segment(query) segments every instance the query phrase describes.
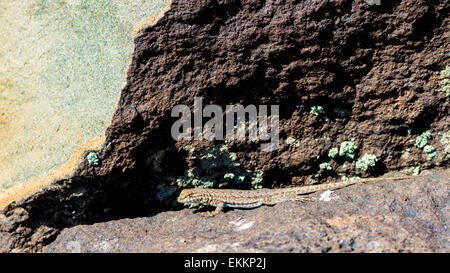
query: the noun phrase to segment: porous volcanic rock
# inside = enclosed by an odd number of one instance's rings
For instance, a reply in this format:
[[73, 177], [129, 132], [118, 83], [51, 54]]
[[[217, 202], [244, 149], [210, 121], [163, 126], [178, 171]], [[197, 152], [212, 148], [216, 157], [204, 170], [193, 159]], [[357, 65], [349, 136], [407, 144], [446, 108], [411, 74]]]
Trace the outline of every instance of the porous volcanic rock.
[[[39, 192], [6, 208], [0, 221], [0, 231], [1, 251], [37, 251], [54, 239], [63, 228], [129, 217], [145, 216], [160, 210], [169, 210], [179, 190], [177, 180], [193, 176], [186, 171], [198, 168], [209, 180], [213, 174], [213, 186], [251, 188], [248, 178], [244, 184], [217, 180], [230, 166], [222, 162], [212, 171], [198, 167], [189, 150], [200, 152], [218, 148], [219, 142], [175, 142], [171, 136], [171, 126], [176, 119], [171, 117], [172, 107], [182, 104], [192, 106], [195, 96], [203, 97], [203, 104], [280, 105], [280, 148], [270, 152], [262, 152], [258, 143], [248, 142], [225, 143], [226, 152], [233, 153], [233, 162], [238, 164], [237, 171], [261, 173], [260, 185], [268, 188], [332, 180], [339, 175], [375, 176], [390, 171], [415, 166], [423, 168], [449, 168], [449, 158], [442, 137], [449, 129], [450, 120], [448, 98], [441, 90], [441, 73], [449, 64], [448, 32], [450, 3], [443, 1], [381, 1], [381, 5], [371, 5], [362, 0], [267, 1], [209, 0], [174, 0], [170, 9], [156, 24], [145, 29], [135, 40], [135, 49], [125, 86], [111, 124], [106, 132], [106, 142], [98, 153], [99, 165], [93, 166], [84, 159], [71, 179], [57, 181]], [[355, 168], [355, 161], [348, 158], [330, 159], [327, 154], [330, 150], [351, 139], [358, 148], [354, 154], [356, 160], [367, 153], [376, 155], [378, 161], [376, 167], [364, 172]], [[431, 133], [425, 142], [436, 150], [435, 157], [414, 145], [416, 137], [425, 132]], [[325, 172], [319, 165], [329, 161], [333, 171]], [[324, 112], [312, 113], [313, 106], [321, 106]]]
[[192, 210], [186, 209], [178, 211], [163, 212], [153, 216], [119, 220], [80, 226], [64, 229], [55, 241], [45, 248], [43, 252], [283, 252], [446, 252], [450, 251], [448, 243], [449, 206], [450, 202], [449, 179], [450, 171], [434, 171], [405, 181], [380, 181], [354, 185], [334, 192], [328, 198], [321, 194], [315, 194], [310, 202], [286, 202], [270, 207], [262, 207], [251, 210], [230, 210], [211, 219], [192, 214]]

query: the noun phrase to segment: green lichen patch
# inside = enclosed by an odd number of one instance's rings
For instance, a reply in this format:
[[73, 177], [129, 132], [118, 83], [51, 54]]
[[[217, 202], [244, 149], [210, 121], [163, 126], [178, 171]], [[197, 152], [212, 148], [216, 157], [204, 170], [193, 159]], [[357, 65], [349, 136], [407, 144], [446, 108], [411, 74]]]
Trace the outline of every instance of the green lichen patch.
[[190, 145], [184, 145], [182, 149], [190, 153], [193, 153], [195, 151], [195, 147], [194, 147]]
[[98, 155], [94, 152], [90, 152], [87, 156], [87, 158], [89, 165], [94, 166], [98, 166], [99, 164], [99, 160]]
[[427, 153], [427, 158], [430, 159], [434, 159], [438, 158], [438, 156], [437, 152], [433, 151], [434, 152]]
[[77, 198], [75, 197], [81, 197], [85, 194], [82, 192], [78, 192], [80, 193], [74, 193], [70, 196], [73, 197]]
[[373, 154], [366, 154], [356, 161], [356, 168], [361, 170], [365, 172], [370, 168], [373, 168], [376, 164], [378, 161], [377, 157]]
[[450, 130], [443, 134], [443, 135], [440, 140], [441, 143], [444, 147], [444, 153], [446, 158], [449, 157], [450, 157]]
[[[349, 166], [345, 160], [351, 159], [355, 159], [358, 147], [355, 143], [354, 139], [350, 140], [344, 141], [337, 147], [332, 147], [328, 152], [328, 158], [332, 160], [337, 164], [335, 172], [346, 172], [351, 170], [347, 170]], [[329, 172], [334, 170], [330, 162], [322, 162], [319, 167], [323, 174], [324, 171]], [[343, 179], [347, 178], [347, 174], [340, 173], [339, 176], [344, 177]], [[343, 165], [338, 165], [341, 164]]]
[[256, 170], [256, 171], [251, 173], [251, 178], [250, 176], [251, 182], [252, 188], [259, 189], [263, 187], [264, 178], [265, 174], [264, 172], [260, 170]]
[[186, 171], [184, 176], [181, 176], [176, 179], [176, 182], [180, 188], [181, 187], [186, 188], [186, 187], [203, 188], [211, 188], [215, 186], [215, 183], [214, 176], [205, 174], [200, 174], [199, 170], [194, 169], [196, 170], [188, 170]]
[[408, 169], [407, 167], [406, 172], [411, 174], [414, 175], [419, 175], [421, 171], [421, 167], [419, 166], [414, 166], [409, 168]]
[[300, 146], [300, 142], [296, 139], [292, 137], [288, 137], [286, 140], [286, 143], [291, 146], [295, 146], [298, 147]]
[[425, 145], [427, 146], [423, 147], [423, 151], [426, 153], [431, 153], [435, 152], [435, 148], [431, 145]]
[[323, 107], [321, 106], [312, 106], [309, 113], [314, 115], [319, 116], [320, 114], [324, 114], [325, 112]]
[[343, 181], [349, 181], [361, 179], [359, 176], [348, 176], [344, 174], [340, 174], [342, 182]]
[[448, 145], [450, 145], [450, 130], [448, 131], [442, 135], [441, 139], [440, 140], [441, 144], [445, 146]]
[[244, 175], [240, 175], [236, 177], [236, 181], [237, 183], [241, 183], [245, 182], [246, 176]]
[[312, 184], [316, 184], [318, 183], [320, 178], [322, 177], [322, 174], [321, 173], [317, 173], [313, 175], [309, 178], [309, 183]]
[[328, 157], [332, 159], [333, 159], [337, 157], [339, 153], [339, 149], [335, 147], [333, 148], [331, 148], [328, 153]]
[[332, 165], [328, 162], [324, 162], [320, 164], [319, 165], [320, 170], [325, 170], [329, 171], [333, 170]]
[[230, 151], [226, 145], [217, 145], [215, 147], [203, 150], [196, 150], [190, 147], [184, 148], [182, 149], [189, 151], [189, 156], [186, 158], [188, 162], [189, 167], [183, 176], [179, 176], [176, 180], [178, 186], [185, 188], [189, 187], [202, 188], [212, 188], [219, 187], [225, 183], [241, 187], [245, 183], [249, 183], [252, 187], [257, 188], [261, 187], [264, 177], [264, 172], [257, 170], [246, 170], [242, 168], [237, 154]]
[[441, 79], [440, 83], [440, 87], [441, 87], [440, 91], [446, 93], [447, 96], [450, 96], [450, 66], [446, 66], [446, 68], [440, 72], [440, 79]]
[[233, 173], [227, 173], [224, 175], [224, 179], [228, 180], [232, 180], [235, 179], [235, 174]]
[[401, 158], [406, 160], [409, 159], [410, 155], [411, 149], [408, 148], [404, 150], [406, 151], [402, 153]]
[[428, 142], [432, 137], [432, 136], [431, 132], [427, 131], [416, 137], [415, 142], [415, 146], [422, 149], [427, 155], [428, 159], [435, 159], [439, 156], [438, 155], [434, 146], [428, 144]]
[[431, 132], [427, 131], [416, 137], [415, 142], [415, 146], [422, 149], [423, 148], [427, 145], [429, 140], [430, 140], [432, 136]]
[[358, 148], [355, 143], [354, 139], [350, 140], [352, 141], [345, 141], [341, 143], [339, 150], [339, 156], [344, 157], [351, 158], [349, 159], [354, 159], [356, 154], [356, 151]]

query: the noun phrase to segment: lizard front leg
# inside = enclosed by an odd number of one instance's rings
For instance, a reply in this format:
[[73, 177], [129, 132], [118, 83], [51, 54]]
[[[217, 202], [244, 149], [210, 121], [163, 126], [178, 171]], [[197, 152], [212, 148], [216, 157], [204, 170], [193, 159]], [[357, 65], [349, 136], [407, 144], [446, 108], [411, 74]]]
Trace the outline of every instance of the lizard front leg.
[[224, 202], [219, 202], [219, 201], [211, 204], [211, 205], [216, 206], [215, 210], [211, 212], [212, 211], [198, 213], [201, 215], [207, 217], [213, 217], [219, 214], [223, 209], [225, 204]]

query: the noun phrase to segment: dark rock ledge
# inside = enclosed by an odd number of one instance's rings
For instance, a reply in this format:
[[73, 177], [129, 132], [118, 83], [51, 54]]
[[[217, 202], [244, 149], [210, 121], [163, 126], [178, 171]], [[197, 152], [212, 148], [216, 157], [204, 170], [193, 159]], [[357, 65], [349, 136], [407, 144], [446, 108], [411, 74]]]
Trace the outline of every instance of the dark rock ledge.
[[44, 252], [448, 252], [450, 195], [449, 181], [450, 171], [427, 171], [424, 175], [405, 181], [384, 181], [355, 185], [336, 191], [330, 195], [330, 200], [320, 200], [320, 194], [314, 194], [318, 199], [304, 203], [292, 202], [285, 202], [272, 207], [262, 207], [252, 210], [237, 210], [229, 211], [214, 218], [206, 218], [193, 214], [191, 210], [163, 212], [154, 216], [120, 220], [90, 225], [81, 225], [63, 230], [56, 240], [44, 249]]

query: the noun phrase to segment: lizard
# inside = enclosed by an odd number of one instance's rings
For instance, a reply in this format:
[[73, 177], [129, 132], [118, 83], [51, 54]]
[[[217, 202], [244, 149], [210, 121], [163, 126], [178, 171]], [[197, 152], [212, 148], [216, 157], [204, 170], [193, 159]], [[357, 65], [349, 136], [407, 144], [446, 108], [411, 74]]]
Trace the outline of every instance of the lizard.
[[215, 189], [195, 188], [183, 189], [177, 199], [178, 203], [189, 204], [199, 204], [211, 206], [216, 206], [215, 211], [199, 213], [204, 216], [208, 216], [212, 217], [218, 215], [225, 207], [249, 209], [258, 207], [264, 205], [273, 205], [287, 201], [298, 201], [303, 202], [312, 199], [307, 195], [319, 191], [339, 189], [353, 184], [384, 180], [402, 180], [411, 178], [411, 176], [405, 176], [401, 177], [386, 177], [359, 179], [332, 183], [275, 189], [240, 190], [234, 189]]

